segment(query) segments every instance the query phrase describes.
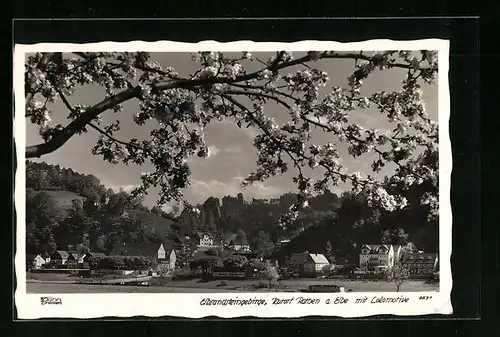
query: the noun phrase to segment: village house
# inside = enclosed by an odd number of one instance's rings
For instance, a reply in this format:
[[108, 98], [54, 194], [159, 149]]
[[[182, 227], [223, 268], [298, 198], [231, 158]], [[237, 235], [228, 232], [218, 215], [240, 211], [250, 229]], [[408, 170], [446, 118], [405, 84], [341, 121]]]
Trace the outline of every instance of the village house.
[[54, 251], [50, 257], [51, 261], [62, 265], [66, 264], [69, 254], [67, 251], [57, 250], [55, 251]]
[[83, 262], [88, 263], [89, 259], [92, 258], [101, 259], [106, 257], [106, 254], [97, 252], [88, 252], [83, 255]]
[[[168, 265], [168, 268], [173, 269], [175, 269], [176, 259], [176, 254], [174, 249], [171, 250], [170, 254], [168, 254], [167, 255], [167, 250], [164, 247], [163, 243], [161, 243], [159, 248], [158, 249], [157, 254], [157, 258], [159, 263]], [[167, 256], [168, 255], [168, 259]]]
[[305, 272], [314, 273], [321, 272], [326, 265], [327, 267], [330, 263], [326, 257], [322, 254], [300, 253], [294, 253], [290, 258], [289, 264], [291, 268], [299, 272]]
[[412, 253], [406, 254], [401, 258], [401, 264], [409, 270], [411, 276], [429, 276], [438, 270], [438, 258], [437, 254], [429, 253]]
[[226, 247], [231, 250], [233, 250], [237, 252], [251, 252], [250, 245], [246, 237], [240, 237], [236, 234], [232, 234], [227, 238], [226, 243]]
[[359, 257], [359, 268], [366, 271], [370, 270], [374, 270], [384, 268], [389, 268], [393, 266], [395, 262], [399, 260], [401, 252], [401, 246], [397, 245], [381, 244], [376, 245], [370, 244], [365, 244], [361, 246]]
[[76, 263], [81, 264], [85, 262], [85, 254], [83, 254], [79, 255], [79, 254], [75, 252], [71, 252], [68, 257], [67, 260], [67, 262], [72, 262]]
[[196, 232], [195, 235], [195, 239], [197, 242], [197, 246], [200, 247], [209, 247], [214, 246], [214, 239], [212, 234], [208, 232]]
[[159, 248], [157, 252], [157, 259], [160, 260], [165, 260], [166, 256], [166, 251], [164, 247], [163, 243], [161, 243]]
[[169, 256], [169, 269], [171, 269], [171, 270], [175, 269], [176, 263], [176, 259], [177, 259], [176, 255], [175, 250], [172, 250]]
[[36, 269], [41, 269], [42, 267], [46, 262], [46, 261], [39, 253], [33, 260], [33, 267]]

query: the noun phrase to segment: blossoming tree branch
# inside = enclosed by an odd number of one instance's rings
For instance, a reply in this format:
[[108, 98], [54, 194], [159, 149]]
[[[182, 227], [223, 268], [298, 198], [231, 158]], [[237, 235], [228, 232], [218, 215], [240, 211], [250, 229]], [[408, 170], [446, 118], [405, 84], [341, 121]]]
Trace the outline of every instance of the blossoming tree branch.
[[[58, 150], [70, 139], [92, 128], [101, 135], [91, 152], [114, 164], [121, 162], [141, 165], [149, 161], [155, 169], [141, 176], [142, 185], [132, 192], [134, 196], [144, 194], [153, 186], [160, 188], [159, 204], [182, 200], [182, 192], [190, 183], [188, 160], [191, 156], [207, 157], [208, 149], [204, 141], [204, 129], [211, 121], [228, 119], [233, 121], [241, 128], [257, 128], [260, 132], [253, 141], [258, 152], [257, 169], [242, 183], [246, 185], [294, 170], [299, 199], [287, 217], [295, 218], [300, 207], [306, 206], [310, 194], [348, 182], [356, 193], [366, 193], [371, 204], [391, 211], [405, 207], [408, 201], [399, 194], [390, 192], [416, 184], [426, 184], [427, 191], [420, 202], [431, 206], [430, 218], [438, 214], [438, 125], [427, 115], [420, 86], [433, 82], [438, 71], [437, 53], [432, 51], [411, 52], [405, 51], [391, 51], [366, 54], [354, 52], [310, 51], [295, 59], [291, 53], [280, 51], [268, 60], [261, 60], [244, 51], [239, 57], [230, 57], [218, 52], [201, 52], [192, 56], [200, 68], [189, 77], [180, 77], [172, 67], [153, 62], [147, 52], [122, 52], [102, 53], [76, 52], [68, 54], [56, 53], [38, 53], [27, 58], [25, 77], [26, 118], [38, 126], [44, 142], [26, 147], [26, 158], [39, 157]], [[347, 144], [349, 155], [357, 157], [370, 152], [378, 155], [372, 166], [373, 172], [380, 172], [387, 163], [395, 163], [397, 168], [381, 181], [369, 175], [364, 176], [340, 165], [338, 145], [342, 142]], [[132, 118], [139, 128], [148, 120], [156, 119], [158, 123], [147, 140], [117, 139], [113, 134], [120, 129], [119, 121], [103, 126], [100, 117], [111, 110], [122, 118]], [[346, 87], [335, 86], [325, 95], [319, 95], [320, 87], [328, 85], [328, 74], [315, 68], [316, 60], [352, 59], [353, 68]], [[381, 91], [364, 97], [361, 92], [363, 81], [376, 71], [386, 71], [393, 67], [406, 70], [399, 89], [391, 92]], [[348, 114], [358, 109], [366, 109], [374, 106], [393, 127], [388, 130], [367, 129], [349, 121]], [[81, 86], [98, 84], [104, 88], [107, 96], [101, 101], [87, 107], [71, 103], [71, 98]], [[67, 106], [68, 125], [52, 124], [50, 103], [60, 100]], [[288, 122], [279, 124], [266, 113], [265, 104], [274, 101], [288, 114]], [[332, 141], [325, 144], [311, 144], [311, 133], [314, 128], [329, 133]], [[133, 115], [120, 104], [130, 100], [139, 100], [139, 110]], [[315, 181], [303, 173], [306, 167], [323, 170], [320, 180]], [[242, 60], [257, 62], [262, 66], [258, 71], [246, 72]]]

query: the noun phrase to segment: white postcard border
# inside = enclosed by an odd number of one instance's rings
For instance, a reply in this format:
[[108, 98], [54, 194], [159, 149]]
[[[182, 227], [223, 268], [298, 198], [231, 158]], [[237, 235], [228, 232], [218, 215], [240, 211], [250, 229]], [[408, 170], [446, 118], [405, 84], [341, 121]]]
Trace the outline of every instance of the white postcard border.
[[[150, 42], [139, 41], [125, 42], [105, 42], [82, 44], [41, 43], [30, 45], [15, 45], [14, 56], [14, 83], [15, 105], [14, 131], [17, 159], [17, 171], [15, 177], [15, 207], [17, 220], [15, 265], [16, 277], [15, 304], [19, 319], [58, 318], [89, 318], [145, 316], [154, 317], [169, 316], [191, 318], [199, 318], [212, 316], [224, 318], [251, 316], [265, 318], [293, 318], [310, 316], [363, 317], [380, 314], [405, 315], [452, 314], [451, 300], [452, 278], [450, 260], [452, 249], [452, 216], [450, 200], [452, 157], [448, 126], [450, 115], [450, 101], [448, 77], [449, 69], [449, 41], [437, 39], [402, 41], [381, 39], [360, 42], [346, 43], [319, 41], [305, 41], [285, 43], [242, 41], [221, 43], [214, 41], [204, 41], [197, 43], [187, 43], [166, 41]], [[163, 293], [63, 294], [26, 294], [25, 249], [25, 154], [26, 136], [24, 102], [24, 63], [25, 53], [48, 51], [129, 51], [168, 52], [223, 51], [247, 51], [251, 52], [284, 50], [291, 51], [327, 50], [345, 51], [366, 50], [422, 50], [437, 50], [439, 59], [438, 89], [439, 93], [439, 146], [440, 252], [439, 256], [440, 272], [440, 287], [438, 292], [362, 293], [264, 293], [177, 293], [173, 294]], [[60, 300], [60, 304], [52, 305], [42, 304], [42, 296], [51, 296]], [[287, 299], [294, 297], [293, 304], [285, 305], [272, 305], [273, 298]], [[226, 300], [226, 305], [202, 305], [202, 301], [207, 298], [214, 300]], [[319, 299], [319, 304], [298, 304], [298, 297]], [[268, 304], [242, 304], [236, 300], [256, 299], [263, 300]], [[380, 298], [393, 298], [392, 302], [380, 303]], [[398, 298], [409, 299], [402, 302]]]

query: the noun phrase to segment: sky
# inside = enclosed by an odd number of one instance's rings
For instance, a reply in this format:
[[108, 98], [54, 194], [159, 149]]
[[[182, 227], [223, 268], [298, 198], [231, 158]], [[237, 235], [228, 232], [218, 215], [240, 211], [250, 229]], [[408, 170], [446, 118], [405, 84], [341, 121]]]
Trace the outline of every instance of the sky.
[[[252, 144], [253, 139], [258, 132], [254, 129], [239, 129], [231, 120], [209, 124], [206, 129], [206, 142], [210, 149], [211, 155], [206, 159], [192, 158], [189, 162], [192, 171], [191, 186], [183, 192], [186, 199], [194, 203], [201, 203], [211, 196], [222, 197], [227, 195], [235, 196], [241, 191], [247, 201], [253, 198], [273, 198], [295, 189], [290, 177], [297, 173], [291, 170], [282, 177], [276, 177], [243, 189], [239, 186], [243, 179], [256, 168], [256, 151]], [[106, 163], [101, 157], [92, 155], [91, 150], [100, 136], [95, 130], [89, 128], [88, 133], [73, 136], [65, 145], [54, 152], [34, 160], [69, 168], [81, 173], [94, 175], [107, 187], [117, 191], [121, 188], [128, 191], [139, 183], [141, 173], [152, 170], [152, 165], [146, 164], [142, 166]], [[117, 114], [106, 110], [101, 116], [104, 123], [120, 120], [121, 130], [115, 134], [116, 138], [126, 141], [131, 138], [146, 139], [154, 122], [141, 127], [135, 124], [132, 117], [138, 110], [138, 100], [131, 100], [124, 104], [124, 110]], [[320, 94], [324, 95], [335, 85], [347, 86], [347, 78], [353, 70], [353, 60], [343, 60], [329, 59], [319, 61], [311, 65], [318, 69], [327, 72], [330, 81]], [[401, 89], [400, 83], [406, 73], [402, 69], [375, 71], [364, 83], [362, 94], [370, 94], [376, 91], [391, 91]], [[198, 69], [191, 57], [191, 53], [152, 53], [152, 59], [164, 66], [173, 66], [181, 77], [188, 76]], [[364, 127], [386, 129], [388, 125], [376, 109], [361, 109], [354, 112], [350, 119]], [[374, 157], [369, 154], [354, 159], [345, 152], [347, 146], [340, 144], [342, 164], [349, 169], [350, 173], [358, 171], [364, 174], [372, 174], [370, 166]], [[104, 89], [94, 86], [86, 86], [78, 89], [69, 99], [72, 104], [94, 104], [104, 99]], [[423, 85], [424, 101], [431, 118], [437, 122], [438, 98], [437, 80], [434, 85]], [[52, 105], [52, 122], [66, 125], [68, 112], [60, 101]], [[273, 103], [267, 103], [264, 108], [268, 114], [276, 118], [277, 122], [285, 122], [288, 114], [283, 107]], [[42, 141], [37, 126], [28, 122], [26, 128], [26, 142], [28, 146]], [[313, 143], [320, 144], [333, 140], [330, 135], [320, 131], [313, 131]], [[149, 207], [154, 205], [158, 197], [158, 190], [152, 189], [145, 198], [144, 204]], [[262, 68], [261, 64], [255, 61], [243, 64], [248, 72]], [[275, 53], [252, 52], [252, 56], [266, 60]], [[308, 172], [311, 177], [319, 178], [322, 174], [316, 170]], [[332, 191], [339, 193], [348, 186], [340, 186]], [[294, 52], [293, 57], [301, 57], [306, 53]], [[301, 69], [297, 67], [288, 71]], [[381, 175], [389, 173], [385, 170]], [[394, 168], [386, 167], [388, 171]]]

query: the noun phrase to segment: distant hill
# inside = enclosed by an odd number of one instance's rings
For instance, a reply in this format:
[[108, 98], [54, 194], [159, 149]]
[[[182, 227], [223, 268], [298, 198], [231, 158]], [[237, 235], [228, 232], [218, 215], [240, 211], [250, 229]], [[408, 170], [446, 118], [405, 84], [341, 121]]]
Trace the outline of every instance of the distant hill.
[[[133, 198], [124, 191], [116, 192], [102, 184], [97, 177], [76, 172], [71, 169], [45, 163], [27, 161], [26, 172], [26, 183], [27, 201], [43, 192], [54, 200], [56, 211], [50, 201], [38, 198], [36, 203], [31, 202], [27, 218], [27, 251], [34, 253], [53, 250], [57, 247], [66, 249], [67, 245], [88, 244], [107, 252], [117, 246], [164, 242], [166, 248], [181, 243], [186, 236], [191, 236], [193, 231], [202, 230], [210, 232], [221, 240], [229, 233], [240, 232], [257, 250], [288, 238], [289, 243], [280, 247], [275, 254], [279, 259], [296, 252], [308, 251], [318, 253], [324, 252], [327, 242], [332, 246], [332, 253], [338, 256], [347, 256], [360, 244], [367, 242], [384, 242], [396, 244], [412, 242], [425, 251], [435, 251], [439, 245], [438, 234], [438, 222], [427, 222], [428, 209], [420, 204], [419, 200], [428, 188], [423, 185], [400, 191], [410, 202], [410, 207], [392, 212], [372, 208], [363, 194], [344, 193], [340, 195], [327, 191], [309, 199], [309, 208], [301, 210], [298, 219], [284, 226], [280, 226], [280, 217], [285, 214], [296, 199], [296, 194], [286, 193], [278, 198], [269, 200], [255, 199], [247, 202], [242, 194], [220, 198], [211, 197], [197, 207], [200, 211], [198, 215], [185, 209], [179, 214], [174, 212], [168, 214], [156, 206], [148, 209], [140, 198]], [[83, 216], [69, 214], [74, 199], [93, 202], [86, 206]], [[53, 219], [52, 213], [56, 214], [59, 209], [65, 213], [64, 219]], [[101, 205], [98, 210], [92, 209], [93, 203]], [[51, 225], [57, 222], [61, 225], [56, 228]], [[124, 211], [131, 217], [122, 217]]]
[[[137, 209], [127, 209], [126, 211], [131, 215], [135, 216], [139, 220], [150, 230], [154, 233], [164, 233], [172, 231], [171, 225], [174, 224], [174, 221], [155, 214], [153, 214], [145, 210]], [[68, 211], [71, 209], [73, 200], [78, 199], [84, 202], [87, 198], [71, 191], [61, 190], [54, 191], [50, 190], [44, 190], [49, 196], [53, 198], [56, 203], [57, 207], [64, 211]], [[39, 193], [43, 191], [35, 191]]]

